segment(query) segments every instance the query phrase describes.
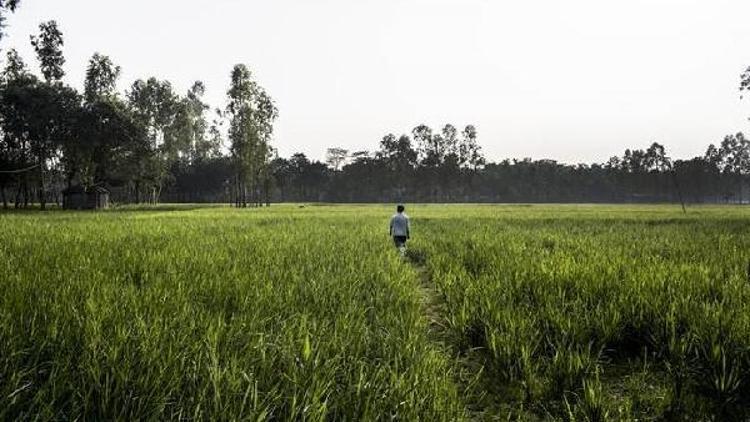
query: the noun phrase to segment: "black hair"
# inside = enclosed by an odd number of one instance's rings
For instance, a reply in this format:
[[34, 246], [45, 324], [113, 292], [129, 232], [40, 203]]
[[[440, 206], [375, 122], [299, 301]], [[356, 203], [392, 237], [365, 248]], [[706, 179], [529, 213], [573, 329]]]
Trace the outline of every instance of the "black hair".
[[402, 212], [406, 209], [405, 208], [403, 205], [398, 205], [397, 208], [397, 212], [401, 213]]

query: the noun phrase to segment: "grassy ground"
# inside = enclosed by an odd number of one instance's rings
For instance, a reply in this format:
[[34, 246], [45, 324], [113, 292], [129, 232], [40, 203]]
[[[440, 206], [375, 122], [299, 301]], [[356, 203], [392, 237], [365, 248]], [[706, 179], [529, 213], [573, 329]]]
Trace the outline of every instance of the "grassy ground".
[[750, 284], [748, 276], [750, 222], [743, 207], [692, 207], [686, 215], [675, 206], [546, 206], [434, 205], [410, 207], [414, 236], [407, 259], [400, 259], [386, 235], [390, 207], [361, 205], [300, 207], [295, 205], [258, 210], [184, 206], [98, 212], [0, 213], [0, 415], [0, 419], [202, 419], [359, 420], [363, 419], [440, 420], [475, 419], [572, 420], [743, 419], [750, 404]]

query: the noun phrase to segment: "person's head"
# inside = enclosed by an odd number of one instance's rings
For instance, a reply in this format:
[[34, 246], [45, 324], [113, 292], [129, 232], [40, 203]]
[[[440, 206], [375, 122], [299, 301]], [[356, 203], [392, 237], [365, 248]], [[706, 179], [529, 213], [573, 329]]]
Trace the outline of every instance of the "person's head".
[[405, 209], [404, 205], [398, 204], [400, 205], [397, 205], [396, 209], [398, 213], [402, 213], [406, 210]]

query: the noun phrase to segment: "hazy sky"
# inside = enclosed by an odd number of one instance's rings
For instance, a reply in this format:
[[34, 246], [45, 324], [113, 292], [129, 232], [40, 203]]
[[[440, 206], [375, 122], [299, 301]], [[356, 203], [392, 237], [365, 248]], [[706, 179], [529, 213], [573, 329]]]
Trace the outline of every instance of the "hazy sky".
[[67, 81], [80, 88], [88, 58], [97, 51], [111, 56], [123, 69], [122, 90], [138, 78], [153, 76], [170, 80], [181, 93], [197, 78], [207, 83], [209, 103], [223, 107], [230, 69], [237, 62], [247, 63], [275, 100], [280, 110], [275, 142], [282, 156], [301, 151], [320, 159], [328, 146], [342, 146], [353, 150], [376, 149], [381, 137], [388, 132], [404, 133], [422, 122], [436, 128], [448, 122], [460, 127], [476, 124], [486, 155], [493, 160], [511, 157], [552, 158], [567, 162], [603, 161], [629, 147], [645, 147], [652, 141], [664, 142], [672, 156], [681, 157], [704, 153], [707, 143], [720, 141], [724, 134], [750, 129], [750, 100], [740, 101], [737, 89], [740, 72], [750, 64], [750, 1], [746, 0], [286, 0], [251, 1], [247, 0], [23, 0], [19, 11], [9, 19], [9, 34], [1, 48], [18, 47], [27, 62], [36, 65], [28, 39], [42, 20], [56, 19], [64, 32]]

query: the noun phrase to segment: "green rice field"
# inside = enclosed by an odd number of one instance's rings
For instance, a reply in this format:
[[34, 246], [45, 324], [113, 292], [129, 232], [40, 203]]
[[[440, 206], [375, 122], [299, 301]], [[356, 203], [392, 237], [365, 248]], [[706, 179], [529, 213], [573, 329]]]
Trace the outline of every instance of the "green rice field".
[[406, 257], [402, 258], [387, 235], [391, 205], [280, 205], [261, 209], [177, 206], [88, 212], [0, 212], [0, 420], [452, 420], [743, 420], [750, 417], [750, 212], [743, 207], [690, 207], [685, 215], [679, 206], [529, 205], [407, 205], [413, 233]]

